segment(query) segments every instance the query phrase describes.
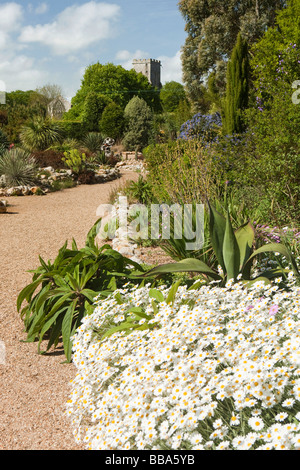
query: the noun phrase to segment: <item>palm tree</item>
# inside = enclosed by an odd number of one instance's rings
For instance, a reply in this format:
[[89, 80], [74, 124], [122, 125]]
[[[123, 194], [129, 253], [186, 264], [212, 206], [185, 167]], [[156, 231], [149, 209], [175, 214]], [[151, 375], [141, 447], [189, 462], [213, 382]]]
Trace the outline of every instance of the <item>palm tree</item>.
[[28, 123], [22, 127], [20, 135], [20, 139], [24, 148], [27, 150], [32, 152], [37, 151], [42, 151], [48, 149], [52, 145], [61, 142], [63, 135], [62, 129], [58, 123], [47, 118], [46, 119], [38, 116]]

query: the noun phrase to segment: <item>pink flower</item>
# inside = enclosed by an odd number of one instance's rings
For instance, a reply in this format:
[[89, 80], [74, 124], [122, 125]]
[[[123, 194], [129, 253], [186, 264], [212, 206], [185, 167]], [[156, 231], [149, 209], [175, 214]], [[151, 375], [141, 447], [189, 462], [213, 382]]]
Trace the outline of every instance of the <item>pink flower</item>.
[[272, 305], [269, 310], [269, 315], [274, 315], [278, 312], [279, 308], [279, 306], [277, 305]]

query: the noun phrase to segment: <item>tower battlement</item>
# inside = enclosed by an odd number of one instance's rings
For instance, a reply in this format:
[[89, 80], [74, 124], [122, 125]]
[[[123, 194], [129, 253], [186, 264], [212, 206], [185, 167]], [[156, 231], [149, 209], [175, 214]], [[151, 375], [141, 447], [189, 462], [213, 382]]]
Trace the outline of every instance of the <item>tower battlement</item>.
[[147, 77], [149, 82], [155, 87], [159, 88], [160, 89], [162, 87], [161, 82], [161, 63], [159, 60], [153, 59], [134, 59], [132, 63], [133, 64], [133, 68], [135, 69], [137, 73], [141, 73]]

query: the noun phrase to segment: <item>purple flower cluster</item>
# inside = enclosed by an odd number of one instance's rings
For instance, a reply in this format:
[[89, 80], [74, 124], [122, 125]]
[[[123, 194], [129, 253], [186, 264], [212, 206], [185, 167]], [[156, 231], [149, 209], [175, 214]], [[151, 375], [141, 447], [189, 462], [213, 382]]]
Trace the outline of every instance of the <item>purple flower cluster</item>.
[[199, 113], [195, 114], [192, 118], [183, 124], [180, 129], [179, 139], [187, 140], [198, 139], [210, 142], [216, 139], [218, 129], [222, 126], [222, 121], [221, 116], [217, 111], [217, 113], [206, 115]]

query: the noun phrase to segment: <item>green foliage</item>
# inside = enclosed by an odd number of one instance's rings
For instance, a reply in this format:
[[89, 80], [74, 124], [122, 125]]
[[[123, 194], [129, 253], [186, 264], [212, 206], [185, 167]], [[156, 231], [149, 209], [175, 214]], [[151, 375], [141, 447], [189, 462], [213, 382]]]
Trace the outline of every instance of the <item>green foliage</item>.
[[127, 105], [124, 111], [124, 115], [126, 122], [126, 126], [125, 135], [122, 142], [125, 148], [132, 151], [140, 151], [148, 144], [151, 132], [151, 128], [153, 119], [152, 111], [145, 101], [137, 96], [135, 96]]
[[[183, 76], [189, 99], [196, 104], [203, 98], [203, 91], [200, 85], [213, 69], [216, 74], [216, 81], [221, 97], [225, 95], [226, 75], [226, 62], [231, 53], [236, 41], [239, 32], [251, 45], [262, 36], [266, 29], [274, 25], [277, 10], [285, 6], [285, 0], [245, 0], [238, 2], [231, 0], [224, 2], [217, 0], [180, 0], [179, 8], [185, 20], [187, 36], [182, 52]], [[205, 113], [209, 110], [199, 110]]]
[[174, 81], [169, 81], [171, 82], [166, 82], [163, 86], [160, 91], [160, 97], [164, 111], [171, 112], [175, 111], [179, 104], [181, 102], [185, 100], [185, 92], [184, 88], [182, 84]]
[[300, 7], [299, 1], [289, 0], [285, 9], [277, 13], [276, 20], [276, 25], [268, 29], [259, 41], [251, 47], [251, 59], [250, 63], [253, 73], [253, 81], [258, 93], [258, 97], [264, 99], [272, 99], [278, 88], [278, 82], [286, 82], [291, 85], [293, 81], [299, 79], [300, 68], [299, 63], [300, 31], [299, 27]]
[[9, 141], [5, 133], [0, 129], [0, 157], [9, 147]]
[[197, 140], [178, 140], [166, 144], [152, 145], [142, 151], [143, 152], [148, 173], [147, 179], [151, 185], [155, 197], [159, 203], [164, 202], [172, 204], [175, 203], [201, 203], [205, 202], [206, 198], [214, 199], [218, 197], [221, 185], [224, 179], [224, 167], [221, 160], [216, 159], [214, 153], [214, 148]]
[[35, 151], [46, 150], [51, 146], [55, 144], [60, 142], [63, 138], [63, 133], [60, 124], [47, 118], [45, 119], [41, 117], [36, 117], [30, 121], [26, 124], [22, 126], [20, 134], [20, 139], [24, 148], [30, 151]]
[[131, 181], [126, 192], [134, 199], [139, 203], [144, 204], [152, 203], [151, 202], [153, 199], [153, 195], [151, 186], [148, 181], [144, 179], [142, 175], [139, 175], [139, 177], [137, 181]]
[[17, 308], [24, 322], [28, 342], [38, 341], [38, 352], [42, 354], [41, 345], [44, 338], [49, 338], [45, 353], [53, 346], [55, 347], [62, 338], [66, 360], [70, 363], [72, 348], [72, 336], [80, 325], [83, 317], [92, 312], [94, 300], [97, 296], [104, 298], [127, 281], [137, 282], [134, 273], [143, 271], [140, 265], [124, 257], [119, 253], [111, 249], [110, 245], [105, 245], [100, 248], [95, 243], [98, 221], [92, 228], [88, 234], [85, 246], [79, 250], [74, 238], [71, 249], [67, 249], [67, 241], [59, 251], [58, 255], [53, 262], [46, 262], [39, 256], [40, 266], [33, 271], [32, 282], [22, 289], [17, 298]]
[[86, 97], [84, 103], [82, 117], [82, 121], [85, 128], [90, 132], [95, 132], [99, 131], [99, 122], [101, 118], [103, 112], [106, 107], [111, 101], [109, 97], [102, 94], [91, 91]]
[[79, 141], [81, 141], [85, 136], [87, 131], [81, 121], [79, 121], [63, 120], [65, 119], [58, 121], [60, 126], [62, 129], [63, 133], [66, 138], [75, 139]]
[[76, 176], [80, 175], [86, 168], [86, 154], [84, 153], [80, 153], [78, 149], [71, 149], [70, 151], [64, 152], [64, 156], [62, 159], [65, 164], [69, 167]]
[[101, 118], [99, 122], [99, 128], [104, 137], [109, 137], [117, 140], [121, 138], [123, 134], [125, 125], [124, 112], [121, 106], [113, 102], [107, 105], [102, 114]]
[[82, 142], [83, 145], [86, 149], [94, 154], [101, 151], [101, 149], [103, 142], [103, 138], [101, 133], [97, 132], [89, 132], [85, 137]]
[[238, 34], [237, 40], [229, 61], [227, 67], [226, 96], [224, 106], [224, 119], [223, 123], [224, 129], [224, 133], [230, 135], [234, 133], [241, 133], [244, 129], [244, 124], [242, 120], [242, 112], [248, 105], [249, 81], [249, 72], [248, 49], [247, 42]]
[[6, 150], [0, 157], [0, 175], [5, 175], [5, 183], [7, 187], [17, 186], [24, 185], [33, 185], [36, 180], [37, 171], [38, 169], [36, 161], [28, 152], [22, 149], [18, 148], [13, 148], [10, 150]]
[[121, 106], [123, 110], [128, 102], [136, 95], [142, 97], [152, 109], [158, 109], [160, 105], [159, 94], [149, 83], [147, 78], [142, 74], [138, 74], [134, 69], [126, 70], [119, 65], [117, 66], [111, 63], [103, 65], [98, 62], [87, 67], [85, 71], [81, 86], [72, 100], [72, 108], [64, 115], [64, 119], [81, 120], [83, 116], [85, 101], [89, 93], [104, 95], [110, 100]]
[[213, 280], [220, 281], [220, 285], [224, 285], [231, 280], [235, 282], [239, 279], [243, 280], [248, 285], [258, 280], [262, 280], [267, 284], [271, 278], [280, 277], [286, 278], [287, 271], [280, 267], [266, 271], [251, 279], [251, 269], [254, 257], [262, 253], [268, 252], [279, 253], [287, 259], [296, 277], [300, 280], [300, 274], [298, 267], [294, 258], [286, 246], [280, 243], [272, 243], [262, 246], [253, 251], [254, 237], [255, 233], [252, 225], [249, 221], [234, 231], [231, 222], [229, 212], [227, 212], [226, 217], [216, 211], [213, 206], [209, 204], [210, 217], [209, 222], [210, 241], [219, 264], [222, 269], [222, 274], [205, 263], [201, 259], [189, 258], [182, 260], [177, 263], [172, 263], [155, 267], [143, 275], [144, 278], [162, 275], [166, 273], [175, 272], [190, 272], [202, 274], [209, 280]]

